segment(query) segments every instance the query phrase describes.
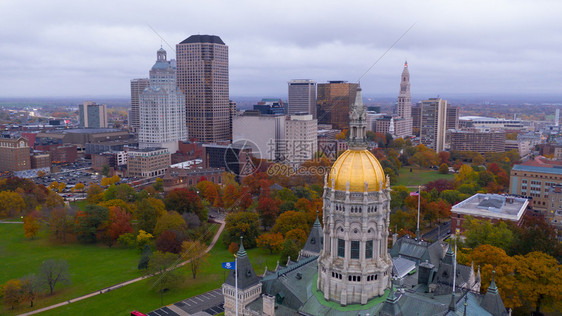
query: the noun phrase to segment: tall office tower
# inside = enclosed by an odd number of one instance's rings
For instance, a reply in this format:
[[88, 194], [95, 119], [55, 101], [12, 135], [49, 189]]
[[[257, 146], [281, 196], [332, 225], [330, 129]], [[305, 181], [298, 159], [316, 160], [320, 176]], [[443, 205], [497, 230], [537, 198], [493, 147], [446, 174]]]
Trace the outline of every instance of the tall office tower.
[[401, 126], [403, 125], [403, 127], [395, 130], [395, 135], [398, 137], [403, 137], [407, 136], [412, 135], [412, 123], [413, 121], [411, 113], [412, 103], [411, 104], [410, 83], [410, 77], [408, 69], [408, 64], [405, 62], [403, 71], [401, 76], [400, 89], [398, 100], [396, 104], [395, 112], [399, 117], [403, 119]]
[[79, 105], [79, 123], [80, 127], [85, 128], [108, 128], [107, 110], [107, 106], [105, 104], [101, 105], [91, 101], [85, 101], [83, 104]]
[[421, 125], [421, 103], [416, 104], [418, 105], [412, 107], [412, 111], [413, 125], [412, 123], [413, 128], [415, 128], [420, 129]]
[[288, 82], [288, 114], [293, 115], [297, 113], [304, 113], [313, 115], [313, 117], [315, 120], [317, 116], [316, 109], [316, 82], [312, 80], [306, 79], [296, 79]]
[[421, 143], [434, 150], [438, 153], [444, 150], [445, 144], [445, 138], [447, 122], [447, 101], [440, 98], [431, 98], [428, 100], [421, 101], [421, 118], [420, 139]]
[[189, 136], [203, 142], [213, 142], [230, 139], [231, 135], [229, 95], [228, 48], [219, 36], [212, 35], [193, 35], [176, 45], [177, 67], [177, 73], [178, 85], [186, 96], [186, 119]]
[[327, 83], [318, 84], [317, 97], [317, 112], [318, 124], [331, 124], [332, 128], [341, 130], [349, 128], [349, 113], [350, 107], [354, 104], [357, 93], [358, 83], [348, 83], [345, 81], [330, 81]]
[[139, 114], [140, 118], [139, 139], [139, 146], [141, 149], [150, 148], [167, 148], [170, 153], [175, 153], [178, 149], [178, 142], [187, 140], [187, 131], [185, 123], [185, 96], [177, 86], [176, 77], [176, 65], [175, 60], [168, 61], [166, 55], [166, 51], [161, 48], [157, 52], [157, 59], [149, 74], [150, 80], [149, 86], [140, 94], [139, 101]]
[[447, 115], [446, 128], [447, 130], [452, 129], [458, 129], [459, 127], [459, 114], [460, 110], [459, 107], [454, 107], [448, 106], [447, 109]]
[[139, 96], [149, 84], [149, 78], [140, 78], [138, 79], [132, 79], [130, 83], [131, 89], [131, 107], [129, 119], [129, 126], [132, 126], [135, 132], [138, 132], [140, 125]]
[[233, 120], [237, 113], [237, 102], [230, 100], [229, 101], [229, 140], [232, 140]]

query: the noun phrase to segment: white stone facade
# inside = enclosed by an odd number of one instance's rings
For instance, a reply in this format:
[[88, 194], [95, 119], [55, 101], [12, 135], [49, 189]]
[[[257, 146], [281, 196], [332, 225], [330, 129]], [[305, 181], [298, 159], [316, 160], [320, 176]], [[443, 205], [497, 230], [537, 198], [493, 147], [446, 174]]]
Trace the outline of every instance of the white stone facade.
[[166, 148], [171, 153], [175, 153], [178, 149], [178, 141], [187, 141], [187, 128], [185, 122], [185, 97], [176, 84], [176, 72], [175, 61], [166, 61], [166, 51], [160, 49], [157, 54], [157, 60], [150, 72], [150, 85], [143, 91], [139, 97], [139, 114], [140, 118], [139, 141], [140, 149], [158, 147]]
[[318, 287], [324, 294], [325, 299], [337, 302], [342, 305], [355, 304], [365, 304], [373, 297], [383, 295], [389, 283], [388, 279], [391, 275], [392, 263], [387, 251], [387, 244], [390, 207], [390, 189], [388, 185], [383, 190], [372, 192], [347, 192], [335, 190], [326, 184], [324, 190], [324, 247], [319, 258], [319, 266]]
[[[262, 287], [261, 282], [255, 285], [246, 289], [238, 289], [238, 315], [251, 315], [250, 311], [246, 310], [245, 308], [247, 305], [260, 297], [262, 292]], [[225, 316], [232, 316], [236, 315], [236, 291], [235, 287], [225, 283], [222, 287], [222, 291], [224, 298], [224, 308]]]

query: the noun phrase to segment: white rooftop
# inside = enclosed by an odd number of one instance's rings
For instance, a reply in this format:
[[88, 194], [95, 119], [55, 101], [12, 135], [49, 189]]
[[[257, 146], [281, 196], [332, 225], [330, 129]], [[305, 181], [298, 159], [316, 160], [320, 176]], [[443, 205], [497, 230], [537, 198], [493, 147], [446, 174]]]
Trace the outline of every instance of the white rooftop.
[[453, 206], [451, 210], [452, 213], [471, 215], [474, 216], [501, 219], [515, 221], [519, 221], [530, 201], [526, 198], [512, 196], [493, 194], [483, 194], [479, 193]]

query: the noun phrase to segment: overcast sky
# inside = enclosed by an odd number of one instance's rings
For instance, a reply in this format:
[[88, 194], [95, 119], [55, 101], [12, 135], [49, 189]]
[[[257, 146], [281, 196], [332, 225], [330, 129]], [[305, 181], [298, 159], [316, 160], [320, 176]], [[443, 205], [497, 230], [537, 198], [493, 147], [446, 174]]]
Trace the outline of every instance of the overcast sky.
[[[211, 34], [220, 36], [229, 47], [231, 96], [287, 97], [287, 80], [305, 77], [320, 82], [331, 80], [355, 81], [415, 22], [414, 26], [360, 81], [365, 95], [397, 96], [404, 59], [408, 60], [411, 75], [412, 95], [442, 95], [461, 93], [500, 94], [560, 94], [562, 79], [562, 1], [473, 0], [469, 1], [372, 1], [287, 0], [225, 1], [144, 1], [140, 0], [86, 1], [54, 0], [44, 1], [0, 0], [0, 97], [75, 96], [129, 96], [129, 79], [147, 76], [161, 44], [168, 52], [168, 58], [175, 58], [174, 45], [193, 34]], [[164, 38], [164, 42], [152, 31], [149, 25]]]

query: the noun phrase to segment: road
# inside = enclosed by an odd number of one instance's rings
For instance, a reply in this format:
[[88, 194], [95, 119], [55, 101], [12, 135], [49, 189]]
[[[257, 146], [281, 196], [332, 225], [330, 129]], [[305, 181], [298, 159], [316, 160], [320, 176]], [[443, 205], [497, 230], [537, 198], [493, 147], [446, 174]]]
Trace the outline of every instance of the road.
[[450, 220], [449, 222], [443, 223], [432, 230], [422, 235], [423, 240], [430, 240], [435, 241], [437, 240], [437, 236], [439, 233], [439, 239], [443, 239], [449, 235], [450, 235], [451, 224]]
[[[151, 277], [151, 275], [147, 275], [120, 283], [85, 295], [75, 298], [71, 299], [67, 301], [52, 305], [36, 310], [27, 313], [21, 314], [21, 316], [32, 315], [46, 311], [54, 309], [58, 307], [66, 305], [108, 292], [145, 279]], [[206, 254], [214, 247], [224, 229], [225, 225], [225, 221], [215, 220], [221, 224], [212, 241], [205, 251]], [[187, 260], [180, 263], [174, 267], [169, 269], [175, 269], [183, 266], [189, 263], [192, 260]]]

